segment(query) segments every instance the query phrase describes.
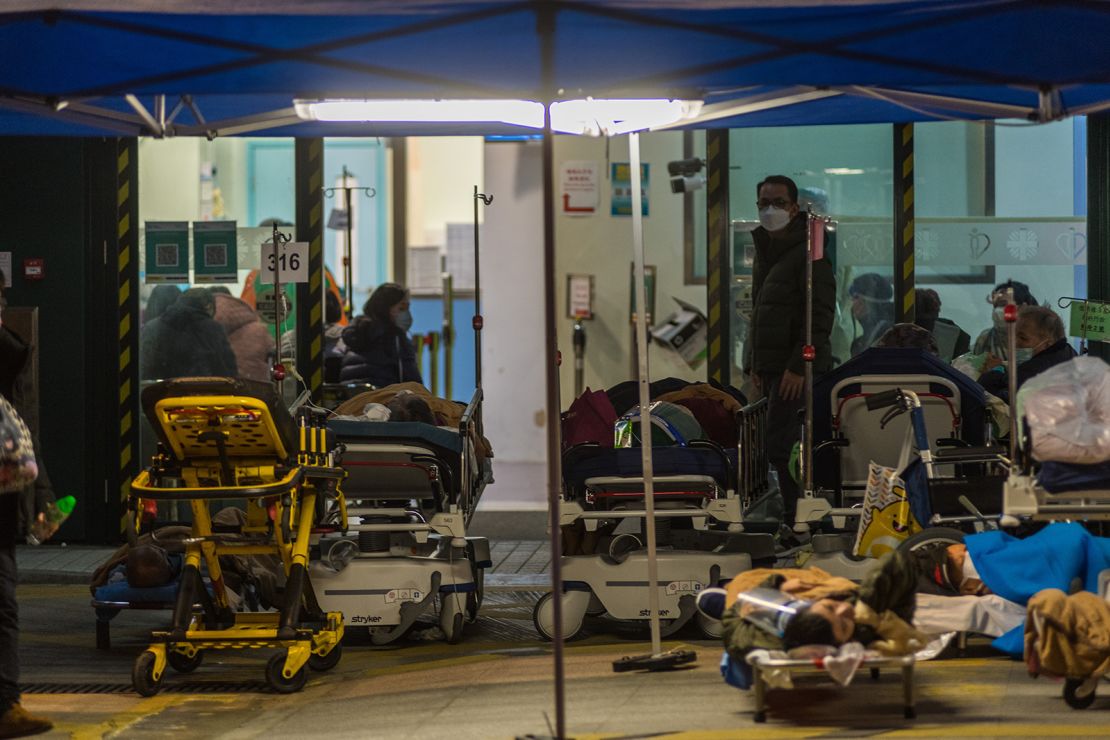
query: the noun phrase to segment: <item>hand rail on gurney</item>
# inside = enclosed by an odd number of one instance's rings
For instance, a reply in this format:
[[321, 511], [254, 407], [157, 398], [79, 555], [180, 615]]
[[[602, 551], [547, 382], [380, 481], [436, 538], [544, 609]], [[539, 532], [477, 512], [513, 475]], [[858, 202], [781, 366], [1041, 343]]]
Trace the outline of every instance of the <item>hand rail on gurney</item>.
[[[748, 663], [753, 669], [753, 688], [755, 707], [753, 721], [759, 723], [766, 722], [766, 693], [769, 687], [762, 671], [778, 669], [785, 669], [791, 672], [814, 673], [825, 673], [824, 658], [774, 658], [764, 655], [754, 654], [748, 657]], [[916, 718], [914, 691], [914, 676], [915, 654], [903, 656], [886, 656], [864, 657], [859, 666], [869, 668], [872, 679], [878, 679], [880, 669], [884, 667], [898, 667], [901, 671], [903, 694], [903, 714], [906, 719]]]

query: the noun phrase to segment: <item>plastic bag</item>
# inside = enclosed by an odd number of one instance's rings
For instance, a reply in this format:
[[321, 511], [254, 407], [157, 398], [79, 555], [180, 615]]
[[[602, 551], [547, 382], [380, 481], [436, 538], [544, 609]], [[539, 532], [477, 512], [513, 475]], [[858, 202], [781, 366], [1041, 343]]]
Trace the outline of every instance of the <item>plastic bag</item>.
[[968, 352], [953, 359], [951, 365], [957, 370], [977, 381], [984, 369], [984, 365], [991, 353], [986, 352], [982, 353], [976, 353]]
[[33, 483], [37, 478], [38, 470], [30, 433], [25, 423], [7, 400], [0, 396], [0, 493], [17, 491]]
[[1032, 455], [1036, 460], [1088, 464], [1110, 461], [1110, 365], [1095, 357], [1082, 356], [1051, 368], [1026, 382], [1019, 393], [1019, 411], [1028, 422], [1032, 443]]
[[870, 461], [868, 479], [853, 551], [856, 556], [877, 558], [896, 549], [902, 541], [922, 529], [914, 515], [903, 475], [908, 475], [909, 461], [913, 441], [911, 425], [907, 430], [896, 469]]

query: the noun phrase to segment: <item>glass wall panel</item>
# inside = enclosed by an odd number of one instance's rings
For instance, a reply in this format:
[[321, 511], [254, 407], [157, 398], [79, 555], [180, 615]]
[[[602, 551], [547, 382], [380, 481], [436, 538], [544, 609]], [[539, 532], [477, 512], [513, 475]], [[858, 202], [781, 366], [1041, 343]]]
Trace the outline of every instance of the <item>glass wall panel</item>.
[[941, 302], [940, 317], [970, 335], [970, 349], [983, 353], [993, 348], [997, 355], [1002, 332], [992, 332], [994, 307], [988, 297], [996, 286], [1012, 279], [1025, 285], [1035, 302], [1052, 307], [1067, 321], [1067, 312], [1058, 306], [1061, 298], [1086, 296], [1085, 148], [1082, 119], [1039, 125], [1011, 121], [996, 124], [941, 122], [915, 126], [916, 256], [916, 279], [918, 288], [935, 291]]
[[[834, 358], [841, 363], [877, 336], [893, 317], [892, 266], [893, 262], [892, 209], [892, 128], [887, 124], [845, 126], [805, 126], [762, 129], [738, 129], [730, 132], [730, 204], [733, 221], [753, 223], [757, 218], [757, 184], [769, 175], [780, 174], [793, 178], [800, 190], [800, 202], [840, 221], [834, 247], [828, 251], [837, 276], [838, 311], [832, 337]], [[734, 295], [735, 311], [733, 353], [735, 365], [740, 368], [747, 331], [745, 262], [745, 238], [734, 241]], [[745, 233], [744, 223], [734, 223], [733, 236]]]

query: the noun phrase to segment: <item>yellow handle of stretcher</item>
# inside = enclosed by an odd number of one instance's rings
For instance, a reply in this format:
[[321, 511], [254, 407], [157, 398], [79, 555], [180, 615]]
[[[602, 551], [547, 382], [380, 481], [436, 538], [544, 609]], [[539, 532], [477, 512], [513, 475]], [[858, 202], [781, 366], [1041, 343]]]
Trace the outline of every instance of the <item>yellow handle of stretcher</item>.
[[284, 477], [271, 483], [247, 486], [195, 487], [179, 487], [169, 488], [150, 485], [150, 470], [142, 470], [131, 484], [132, 493], [144, 498], [157, 499], [237, 498], [256, 498], [283, 494], [298, 485], [304, 477], [303, 468], [293, 469]]

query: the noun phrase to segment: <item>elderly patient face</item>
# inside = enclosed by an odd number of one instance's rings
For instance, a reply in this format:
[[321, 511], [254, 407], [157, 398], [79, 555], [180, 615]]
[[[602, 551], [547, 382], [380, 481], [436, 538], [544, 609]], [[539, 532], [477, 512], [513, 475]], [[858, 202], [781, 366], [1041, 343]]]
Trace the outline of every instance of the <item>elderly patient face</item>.
[[827, 598], [816, 601], [809, 608], [809, 612], [822, 617], [828, 621], [837, 644], [842, 644], [848, 642], [852, 635], [855, 627], [853, 606], [847, 602]]

